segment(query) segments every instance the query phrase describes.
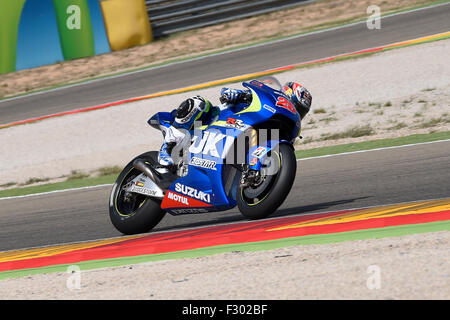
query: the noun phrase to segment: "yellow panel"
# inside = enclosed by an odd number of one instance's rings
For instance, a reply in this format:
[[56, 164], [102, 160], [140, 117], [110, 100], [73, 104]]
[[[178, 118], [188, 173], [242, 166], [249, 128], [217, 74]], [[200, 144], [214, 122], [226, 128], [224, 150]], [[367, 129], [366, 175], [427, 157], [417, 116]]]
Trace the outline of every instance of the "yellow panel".
[[450, 210], [450, 198], [447, 199], [418, 202], [406, 204], [400, 204], [387, 206], [383, 206], [359, 210], [354, 212], [344, 213], [340, 215], [335, 215], [292, 224], [267, 230], [268, 231], [273, 231], [310, 226], [314, 226], [358, 221], [369, 219], [415, 214], [419, 214], [443, 211]]
[[139, 45], [147, 44], [153, 40], [153, 37], [149, 20], [144, 0], [102, 0], [101, 5], [107, 34], [110, 46], [112, 51], [124, 49]]
[[35, 258], [39, 258], [46, 257], [73, 251], [78, 250], [93, 248], [105, 245], [108, 245], [132, 239], [138, 238], [140, 236], [131, 236], [129, 237], [125, 237], [86, 242], [68, 244], [51, 246], [30, 249], [12, 250], [13, 251], [0, 252], [0, 263], [7, 262], [30, 259]]

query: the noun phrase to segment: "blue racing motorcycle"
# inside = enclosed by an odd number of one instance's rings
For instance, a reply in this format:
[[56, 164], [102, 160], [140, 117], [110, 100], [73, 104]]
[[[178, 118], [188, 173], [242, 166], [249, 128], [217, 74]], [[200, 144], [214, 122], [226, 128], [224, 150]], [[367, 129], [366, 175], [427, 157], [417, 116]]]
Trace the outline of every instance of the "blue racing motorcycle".
[[[245, 217], [252, 219], [260, 219], [269, 216], [282, 204], [290, 191], [295, 178], [297, 165], [293, 145], [300, 132], [300, 115], [281, 90], [281, 85], [273, 76], [242, 83], [251, 93], [251, 102], [234, 105], [220, 112], [219, 108], [215, 107], [212, 119], [209, 123], [196, 126], [193, 131], [185, 132], [185, 139], [173, 149], [172, 154], [176, 164], [170, 167], [163, 167], [158, 164], [158, 151], [147, 152], [138, 156], [125, 166], [112, 188], [109, 205], [110, 218], [116, 229], [125, 234], [133, 234], [147, 232], [157, 225], [167, 212], [172, 215], [206, 213], [228, 210], [236, 206]], [[160, 130], [173, 121], [173, 114], [166, 112], [159, 112], [147, 121], [150, 125]]]

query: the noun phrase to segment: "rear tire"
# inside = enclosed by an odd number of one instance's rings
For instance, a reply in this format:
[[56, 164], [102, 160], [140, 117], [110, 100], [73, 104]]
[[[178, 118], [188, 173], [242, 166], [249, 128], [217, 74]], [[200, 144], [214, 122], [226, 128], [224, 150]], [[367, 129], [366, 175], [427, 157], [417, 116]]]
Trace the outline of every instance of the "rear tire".
[[121, 188], [142, 172], [132, 167], [133, 161], [137, 158], [146, 159], [157, 156], [157, 152], [147, 152], [137, 157], [127, 164], [116, 180], [111, 192], [109, 206], [109, 213], [111, 221], [117, 230], [124, 234], [131, 234], [144, 233], [149, 231], [157, 225], [165, 215], [165, 211], [161, 210], [161, 201], [144, 195], [132, 193], [132, 200], [126, 201], [125, 193]]
[[274, 181], [271, 181], [263, 192], [262, 199], [255, 201], [250, 197], [246, 196], [251, 190], [245, 190], [251, 187], [242, 188], [238, 188], [237, 193], [237, 204], [240, 211], [244, 216], [250, 219], [261, 219], [266, 217], [273, 213], [283, 203], [290, 191], [294, 182], [296, 174], [297, 163], [294, 151], [290, 145], [280, 143], [278, 151], [272, 151], [272, 159], [277, 159], [278, 161], [279, 169], [275, 175], [269, 177]]

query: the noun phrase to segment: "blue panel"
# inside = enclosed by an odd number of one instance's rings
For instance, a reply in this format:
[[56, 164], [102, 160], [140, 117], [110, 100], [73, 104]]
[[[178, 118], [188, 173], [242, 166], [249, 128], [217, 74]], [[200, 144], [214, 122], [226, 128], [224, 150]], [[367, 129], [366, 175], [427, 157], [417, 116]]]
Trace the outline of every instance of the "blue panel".
[[19, 24], [18, 37], [16, 66], [16, 70], [31, 68], [43, 65], [52, 64], [64, 60], [61, 49], [55, 14], [53, 6], [52, 0], [27, 0], [24, 6]]
[[[64, 61], [60, 42], [55, 13], [52, 0], [27, 0], [24, 6], [19, 24], [17, 50], [16, 66], [16, 70], [32, 68]], [[110, 49], [107, 37], [100, 5], [98, 0], [88, 0], [89, 7], [94, 37], [96, 54], [110, 53]]]
[[95, 47], [95, 51], [96, 55], [111, 52], [106, 32], [104, 23], [103, 16], [99, 2], [99, 0], [88, 0], [88, 3], [94, 37]]

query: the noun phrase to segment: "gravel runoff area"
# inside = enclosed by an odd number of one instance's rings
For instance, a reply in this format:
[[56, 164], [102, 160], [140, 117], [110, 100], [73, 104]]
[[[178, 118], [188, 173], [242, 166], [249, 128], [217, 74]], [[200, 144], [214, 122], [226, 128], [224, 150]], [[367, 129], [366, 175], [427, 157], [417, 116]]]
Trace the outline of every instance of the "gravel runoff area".
[[197, 258], [172, 260], [85, 271], [76, 274], [66, 273], [45, 274], [0, 281], [0, 299], [191, 299], [274, 299], [278, 300], [299, 299], [450, 299], [450, 263], [448, 249], [450, 245], [450, 232], [435, 232], [398, 237], [344, 242], [332, 244], [296, 246], [257, 252], [233, 252]]
[[[448, 65], [448, 54], [450, 50], [450, 39], [398, 49], [370, 56], [281, 73], [277, 76], [281, 82], [292, 80], [299, 81], [309, 88], [313, 96], [312, 110], [303, 121], [302, 142], [297, 145], [298, 149], [383, 138], [403, 136], [411, 134], [450, 130], [450, 69]], [[159, 149], [162, 141], [161, 133], [147, 125], [147, 119], [158, 111], [168, 111], [193, 94], [201, 94], [217, 104], [220, 86], [197, 91], [167, 96], [126, 104], [111, 108], [50, 119], [30, 124], [7, 128], [0, 130], [0, 185], [11, 182], [22, 183], [31, 178], [48, 178], [53, 179], [70, 174], [72, 170], [91, 171], [105, 166], [124, 165], [135, 156], [146, 151]], [[354, 138], [329, 137], [333, 134], [348, 132], [356, 127], [363, 130], [362, 136]], [[237, 83], [228, 86], [239, 88], [241, 84]]]

